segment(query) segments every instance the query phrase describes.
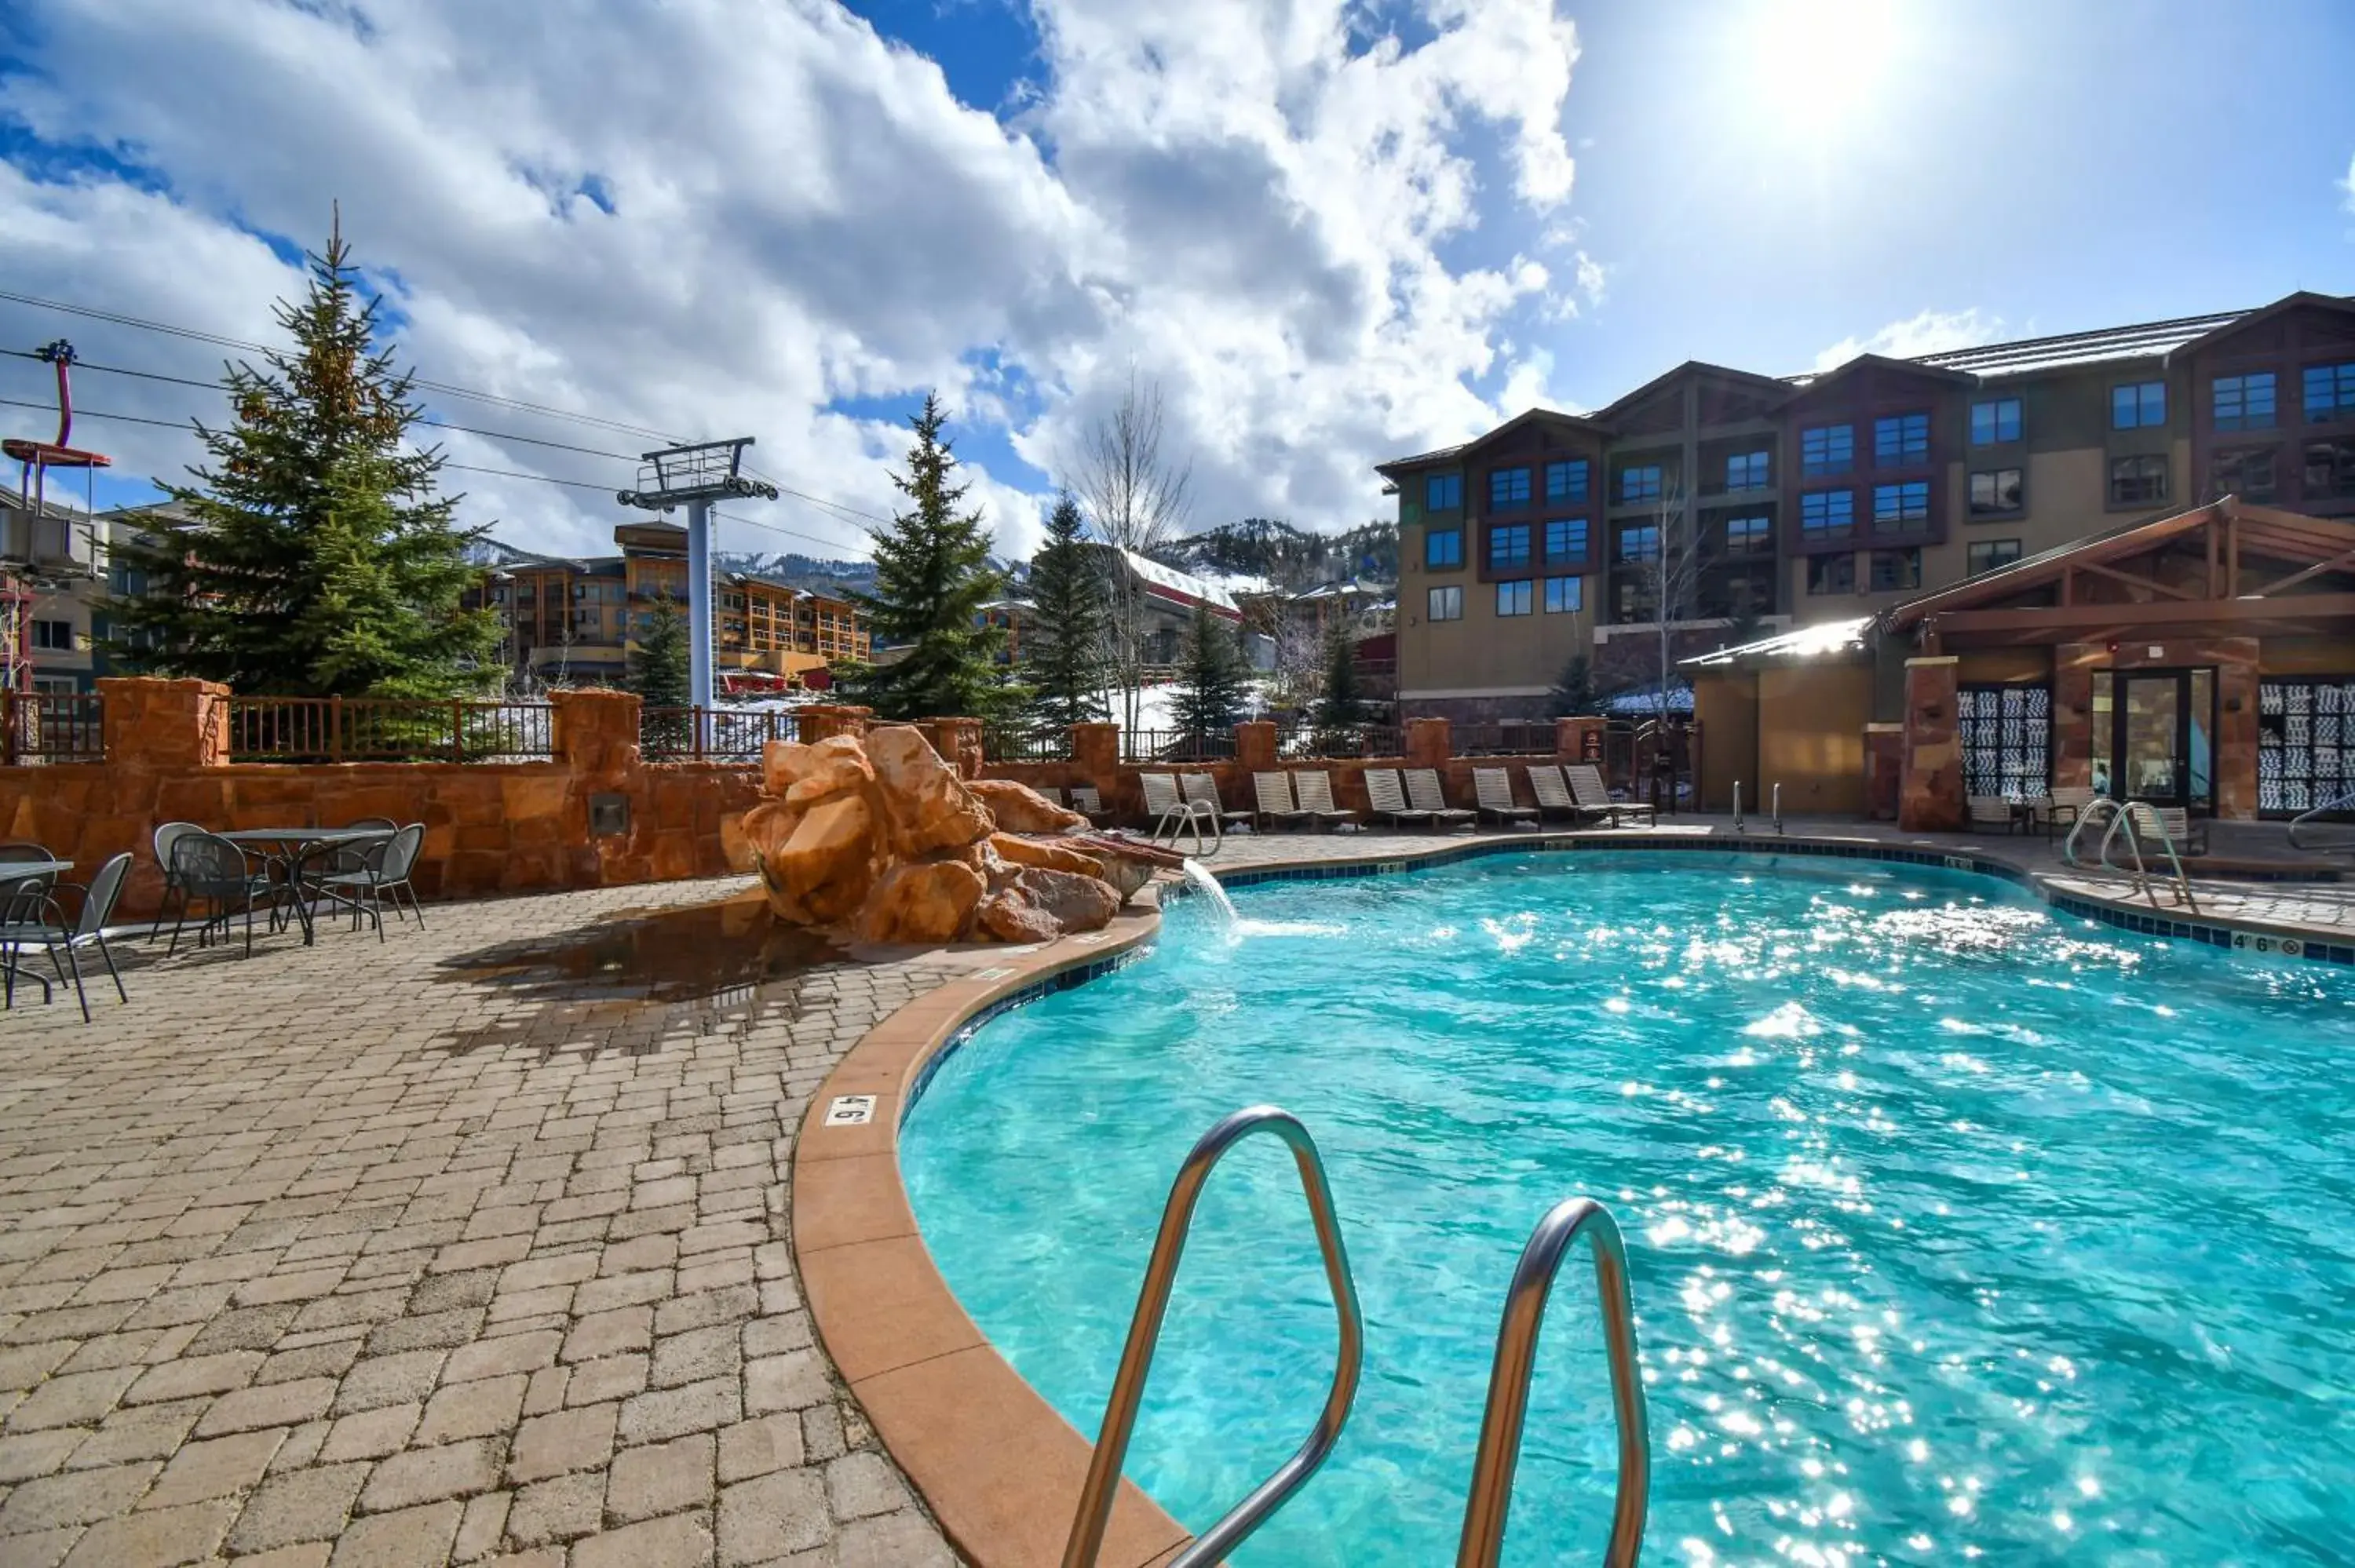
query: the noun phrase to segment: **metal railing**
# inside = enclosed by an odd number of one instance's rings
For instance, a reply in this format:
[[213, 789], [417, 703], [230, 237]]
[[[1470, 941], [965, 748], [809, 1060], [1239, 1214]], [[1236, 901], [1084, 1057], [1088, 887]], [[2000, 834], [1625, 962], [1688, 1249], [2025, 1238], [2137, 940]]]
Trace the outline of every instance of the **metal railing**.
[[640, 752], [646, 760], [671, 761], [695, 760], [757, 763], [769, 741], [793, 741], [798, 738], [798, 716], [788, 710], [673, 707], [643, 708], [640, 722]]
[[[2107, 808], [2110, 823], [2098, 842], [2097, 868], [2128, 876], [2131, 891], [2145, 895], [2155, 909], [2161, 906], [2142, 852], [2141, 831], [2154, 832], [2166, 853], [2172, 871], [2172, 890], [2190, 913], [2198, 914], [2195, 897], [2172, 839], [2157, 810], [2138, 802], [2123, 804], [2107, 796], [2096, 796], [2083, 807], [2062, 844], [2062, 863], [2073, 868], [2083, 868], [2076, 852], [2081, 833]], [[2111, 845], [2122, 831], [2135, 861], [2131, 871], [2110, 863]]]
[[2355, 810], [2355, 788], [2296, 816], [2288, 825], [2288, 840], [2293, 848], [2323, 851], [2355, 848], [2355, 840], [2345, 840], [2327, 844], [2310, 843], [2301, 839], [2300, 831], [2328, 815]]
[[1122, 738], [1122, 760], [1134, 763], [1201, 762], [1232, 759], [1238, 752], [1232, 729], [1219, 732], [1200, 733], [1179, 730], [1124, 730]]
[[0, 761], [7, 765], [99, 761], [103, 758], [103, 700], [98, 694], [0, 691]]
[[1333, 1383], [1311, 1433], [1297, 1451], [1238, 1504], [1168, 1561], [1166, 1568], [1194, 1568], [1218, 1563], [1243, 1542], [1302, 1486], [1332, 1452], [1353, 1402], [1362, 1358], [1362, 1318], [1321, 1156], [1303, 1124], [1273, 1105], [1238, 1109], [1216, 1124], [1199, 1139], [1181, 1165], [1164, 1212], [1062, 1559], [1063, 1568], [1094, 1568], [1109, 1522], [1126, 1451], [1197, 1202], [1210, 1172], [1228, 1150], [1256, 1131], [1279, 1138], [1291, 1150], [1302, 1181], [1338, 1319], [1339, 1345]]
[[1071, 734], [1067, 726], [1056, 726], [1028, 729], [1009, 726], [988, 726], [983, 730], [983, 754], [986, 760], [1007, 762], [1043, 762], [1069, 760], [1072, 754]]
[[1328, 727], [1308, 723], [1278, 726], [1277, 754], [1285, 758], [1349, 758], [1373, 757], [1399, 757], [1404, 755], [1402, 731], [1394, 726], [1365, 725]]
[[229, 757], [232, 761], [293, 763], [369, 761], [443, 761], [462, 763], [553, 758], [553, 707], [544, 704], [359, 698], [232, 695], [224, 704]]
[[1592, 1241], [1620, 1449], [1614, 1519], [1605, 1554], [1606, 1568], [1634, 1568], [1639, 1556], [1647, 1505], [1649, 1446], [1624, 1243], [1611, 1213], [1592, 1199], [1573, 1198], [1561, 1202], [1540, 1221], [1520, 1255], [1507, 1294], [1460, 1540], [1456, 1568], [1496, 1568], [1502, 1550], [1539, 1337], [1551, 1286], [1564, 1257], [1582, 1233]]
[[1450, 734], [1453, 754], [1459, 757], [1508, 756], [1553, 756], [1556, 750], [1555, 726], [1550, 721], [1540, 723], [1518, 723], [1452, 726]]

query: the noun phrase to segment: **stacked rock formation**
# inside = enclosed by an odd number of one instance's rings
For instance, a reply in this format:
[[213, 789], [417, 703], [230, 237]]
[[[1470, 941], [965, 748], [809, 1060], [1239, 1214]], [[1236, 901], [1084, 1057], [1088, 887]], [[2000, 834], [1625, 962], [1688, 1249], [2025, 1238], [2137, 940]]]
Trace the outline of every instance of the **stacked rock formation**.
[[1124, 899], [1149, 878], [1161, 857], [1074, 835], [1089, 824], [1018, 783], [963, 779], [915, 727], [890, 726], [806, 745], [773, 741], [763, 749], [763, 802], [747, 813], [742, 824], [774, 911], [796, 926], [841, 928], [862, 942], [929, 944], [964, 940], [1035, 941], [1105, 926]]

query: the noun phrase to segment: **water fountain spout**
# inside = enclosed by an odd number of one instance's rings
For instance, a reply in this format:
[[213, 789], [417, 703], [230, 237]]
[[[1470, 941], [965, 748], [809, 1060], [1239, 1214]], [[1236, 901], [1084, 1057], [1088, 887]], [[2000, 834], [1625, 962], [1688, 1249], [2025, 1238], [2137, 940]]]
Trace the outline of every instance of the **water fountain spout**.
[[1196, 861], [1189, 858], [1183, 863], [1182, 874], [1190, 892], [1205, 896], [1218, 914], [1218, 922], [1225, 927], [1233, 928], [1239, 918], [1232, 902], [1218, 880]]

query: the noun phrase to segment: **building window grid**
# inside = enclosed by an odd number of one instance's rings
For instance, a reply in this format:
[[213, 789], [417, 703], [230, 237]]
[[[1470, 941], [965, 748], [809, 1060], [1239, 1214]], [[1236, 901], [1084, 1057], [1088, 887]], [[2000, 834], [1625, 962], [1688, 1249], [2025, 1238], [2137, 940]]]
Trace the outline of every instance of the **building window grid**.
[[2264, 815], [2292, 815], [2321, 806], [2355, 788], [2355, 678], [2263, 680], [2259, 684], [2258, 744], [2258, 810]]
[[2111, 460], [2108, 492], [2112, 504], [2147, 504], [2163, 502], [2167, 497], [2169, 461], [2163, 456], [2147, 454]]
[[1446, 511], [1459, 509], [1462, 503], [1462, 475], [1450, 473], [1429, 475], [1426, 480], [1426, 509], [1430, 511]]
[[1561, 519], [1548, 522], [1545, 525], [1545, 557], [1548, 562], [1583, 560], [1588, 554], [1589, 524], [1585, 519]]
[[1852, 551], [1815, 556], [1808, 558], [1807, 577], [1807, 592], [1812, 595], [1849, 594], [1855, 592], [1854, 556]]
[[1975, 577], [2017, 561], [2022, 556], [2022, 543], [2019, 539], [1980, 540], [1969, 544], [1966, 552], [1966, 575]]
[[2308, 499], [2355, 497], [2355, 438], [2340, 438], [2333, 440], [2307, 442], [2303, 454], [2302, 495]]
[[1916, 481], [1874, 486], [1873, 494], [1872, 527], [1876, 535], [1908, 532], [1908, 525], [1927, 520], [1928, 514], [1929, 484], [1925, 482]]
[[1658, 500], [1662, 494], [1663, 471], [1659, 464], [1630, 466], [1620, 471], [1619, 499], [1622, 504]]
[[2275, 376], [2270, 371], [2214, 378], [2212, 385], [2213, 426], [2220, 430], [2271, 429], [2276, 418]]
[[1921, 582], [1921, 554], [1917, 546], [1901, 549], [1880, 549], [1870, 552], [1869, 582], [1872, 591], [1882, 592], [1918, 588]]
[[2308, 366], [2304, 369], [2302, 380], [2304, 418], [2310, 423], [2355, 418], [2355, 362]]
[[1875, 466], [1891, 468], [1921, 466], [1929, 461], [1929, 417], [1925, 412], [1881, 417], [1874, 423]]
[[2218, 497], [2231, 493], [2247, 501], [2264, 502], [2274, 499], [2276, 484], [2275, 449], [2260, 448], [2219, 452], [2213, 457], [2211, 471], [2211, 492]]
[[1526, 524], [1491, 527], [1488, 532], [1488, 566], [1493, 570], [1527, 567], [1530, 554], [1530, 528]]
[[1806, 493], [1801, 499], [1802, 540], [1811, 542], [1850, 538], [1854, 534], [1854, 493], [1848, 490]]
[[1852, 425], [1842, 425], [1808, 428], [1803, 430], [1801, 441], [1802, 472], [1806, 478], [1849, 473], [1854, 467], [1854, 433]]
[[2115, 430], [2160, 427], [2166, 423], [2166, 384], [2155, 381], [2115, 386], [2112, 390], [2112, 426]]
[[1771, 483], [1770, 453], [1764, 450], [1730, 455], [1727, 460], [1726, 488], [1730, 493], [1768, 488]]
[[1588, 498], [1589, 465], [1585, 459], [1550, 461], [1545, 467], [1545, 497], [1548, 502], [1583, 501]]
[[1582, 610], [1583, 578], [1576, 576], [1550, 577], [1545, 580], [1544, 609], [1547, 614], [1573, 613]]
[[1500, 617], [1529, 616], [1532, 609], [1532, 584], [1529, 578], [1497, 582], [1497, 614]]
[[1622, 527], [1618, 532], [1618, 560], [1623, 563], [1642, 563], [1656, 560], [1660, 554], [1660, 529], [1653, 524]]
[[1724, 550], [1729, 556], [1735, 556], [1769, 554], [1772, 550], [1772, 524], [1769, 516], [1757, 514], [1729, 517], [1725, 523]]
[[1462, 530], [1455, 528], [1429, 530], [1425, 535], [1425, 567], [1431, 569], [1460, 567], [1463, 563]]
[[1427, 598], [1427, 616], [1433, 622], [1459, 620], [1463, 618], [1463, 589], [1460, 585], [1430, 588]]
[[2033, 800], [2047, 795], [2050, 778], [2051, 694], [2044, 685], [1964, 683], [1957, 692], [1956, 715], [1967, 795]]
[[1492, 471], [1489, 475], [1489, 504], [1494, 508], [1526, 505], [1530, 500], [1530, 471], [1527, 465]]
[[1969, 477], [1969, 512], [1975, 515], [1996, 515], [2019, 512], [2024, 506], [2024, 470], [2015, 467], [1972, 472]]
[[1970, 440], [1972, 445], [1987, 445], [2016, 441], [2021, 438], [2021, 398], [2012, 397], [1974, 402], [1970, 408]]

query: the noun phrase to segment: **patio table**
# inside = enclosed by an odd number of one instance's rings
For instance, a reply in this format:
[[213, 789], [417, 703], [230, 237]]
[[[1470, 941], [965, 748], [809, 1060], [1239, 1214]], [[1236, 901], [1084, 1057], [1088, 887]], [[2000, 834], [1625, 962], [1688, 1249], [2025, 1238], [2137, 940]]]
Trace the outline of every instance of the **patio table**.
[[[52, 860], [44, 862], [12, 862], [0, 863], [0, 886], [10, 887], [39, 878], [60, 878], [74, 869], [74, 862]], [[31, 979], [43, 986], [45, 1002], [54, 1000], [54, 991], [47, 978], [21, 968], [15, 955], [22, 949], [0, 950], [0, 985], [5, 987], [7, 1006], [13, 1007], [13, 991], [17, 978]], [[14, 919], [15, 909], [0, 903], [0, 916]]]
[[[337, 829], [264, 827], [224, 832], [214, 835], [240, 847], [261, 850], [266, 863], [282, 867], [282, 874], [306, 946], [315, 944], [314, 924], [309, 904], [303, 892], [302, 867], [310, 858], [337, 849], [389, 839], [393, 831], [378, 829]], [[282, 853], [272, 855], [269, 846], [277, 846]]]

